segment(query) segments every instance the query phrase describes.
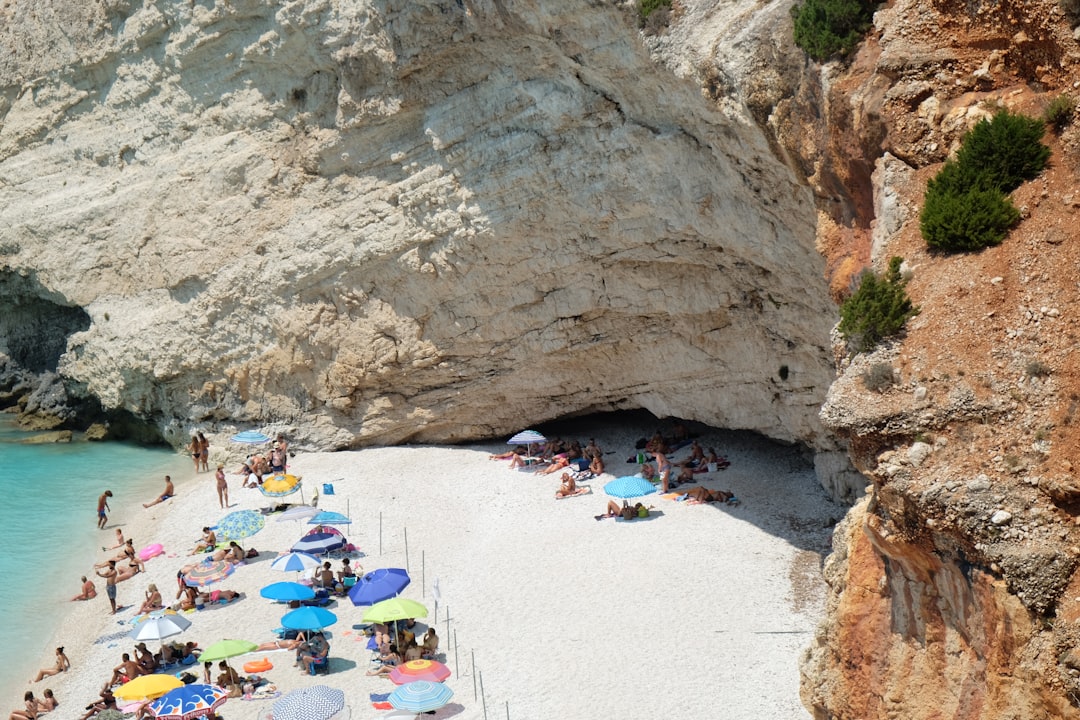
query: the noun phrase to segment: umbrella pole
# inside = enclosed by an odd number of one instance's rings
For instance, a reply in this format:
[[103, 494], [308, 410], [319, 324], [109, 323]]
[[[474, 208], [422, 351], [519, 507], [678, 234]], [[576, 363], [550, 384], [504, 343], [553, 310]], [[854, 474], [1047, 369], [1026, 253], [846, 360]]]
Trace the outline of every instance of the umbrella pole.
[[472, 674], [474, 686], [474, 703], [477, 699], [477, 675], [475, 665], [475, 650], [471, 651], [472, 665]]
[[459, 664], [458, 649], [457, 638], [455, 629], [453, 637], [453, 641], [455, 661], [455, 675], [460, 676]]
[[479, 679], [480, 691], [480, 698], [482, 702], [484, 716], [485, 720], [487, 720], [486, 698], [484, 694], [482, 679], [482, 670], [478, 674]]

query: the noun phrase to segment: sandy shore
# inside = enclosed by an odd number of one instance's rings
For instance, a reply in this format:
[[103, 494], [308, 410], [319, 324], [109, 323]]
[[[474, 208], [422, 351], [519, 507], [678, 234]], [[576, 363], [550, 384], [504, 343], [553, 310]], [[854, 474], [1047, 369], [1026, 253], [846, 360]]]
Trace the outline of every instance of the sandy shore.
[[[829, 541], [829, 523], [843, 514], [815, 483], [812, 470], [795, 452], [743, 434], [709, 432], [702, 441], [730, 459], [730, 469], [705, 475], [704, 486], [732, 490], [742, 501], [741, 506], [693, 506], [652, 495], [653, 518], [629, 523], [593, 519], [605, 508], [604, 481], [635, 470], [624, 461], [633, 453], [634, 440], [652, 432], [655, 426], [604, 423], [574, 431], [582, 441], [594, 436], [607, 452], [609, 474], [591, 481], [592, 494], [556, 501], [557, 477], [515, 471], [487, 456], [506, 447], [499, 443], [461, 447], [399, 447], [344, 453], [297, 453], [289, 470], [304, 477], [305, 493], [333, 482], [335, 495], [320, 495], [320, 508], [350, 513], [354, 522], [345, 535], [363, 551], [357, 562], [367, 569], [408, 566], [414, 581], [404, 594], [433, 608], [432, 588], [437, 578], [442, 601], [435, 621], [455, 698], [437, 717], [482, 718], [490, 718], [603, 717], [614, 711], [625, 719], [716, 717], [779, 720], [810, 717], [798, 700], [798, 658], [821, 616], [824, 592], [818, 568]], [[151, 581], [172, 601], [176, 574], [204, 526], [221, 518], [211, 474], [192, 475], [178, 485], [178, 497], [152, 509], [125, 508], [127, 534], [138, 547], [162, 542], [167, 553], [147, 562], [147, 573], [119, 585], [119, 600], [128, 608], [110, 617], [104, 593], [89, 603], [65, 603], [56, 622], [55, 643], [65, 645], [73, 669], [34, 686], [35, 692], [51, 686], [62, 704], [53, 717], [76, 718], [134, 643], [124, 635]], [[258, 597], [259, 587], [290, 578], [269, 568], [272, 559], [310, 529], [301, 522], [277, 522], [273, 515], [259, 534], [243, 543], [263, 552], [219, 586], [243, 592], [241, 601], [190, 614], [191, 628], [176, 640], [197, 640], [203, 647], [226, 636], [266, 642], [283, 614], [282, 607]], [[330, 607], [340, 618], [331, 630], [331, 675], [312, 678], [292, 667], [291, 653], [273, 652], [238, 658], [234, 665], [266, 656], [276, 666], [265, 674], [283, 692], [320, 682], [344, 689], [355, 717], [379, 717], [368, 696], [395, 688], [388, 679], [365, 676], [371, 657], [353, 628], [363, 613], [346, 599]], [[228, 720], [252, 720], [265, 716], [273, 702], [235, 700], [221, 708]], [[268, 499], [230, 475], [232, 509], [267, 507]], [[26, 668], [28, 677], [51, 663], [51, 653]], [[21, 698], [10, 698], [11, 708], [21, 707]]]

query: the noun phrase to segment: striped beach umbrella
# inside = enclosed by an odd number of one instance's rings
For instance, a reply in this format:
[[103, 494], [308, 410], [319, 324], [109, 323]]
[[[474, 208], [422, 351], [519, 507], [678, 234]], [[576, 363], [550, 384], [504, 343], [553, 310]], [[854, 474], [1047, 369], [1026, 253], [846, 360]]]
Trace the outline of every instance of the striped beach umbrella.
[[624, 499], [639, 497], [651, 494], [656, 492], [656, 487], [649, 481], [637, 476], [623, 476], [610, 481], [604, 485], [604, 490], [606, 494], [612, 497]]
[[265, 517], [257, 512], [245, 509], [232, 512], [227, 515], [218, 522], [217, 527], [220, 534], [226, 539], [235, 541], [249, 537], [260, 531], [265, 526]]
[[301, 572], [305, 570], [320, 566], [322, 564], [320, 560], [311, 554], [304, 552], [290, 552], [276, 558], [271, 564], [271, 569], [280, 571], [293, 572]]
[[398, 685], [419, 681], [441, 683], [451, 676], [451, 670], [444, 664], [435, 660], [425, 659], [416, 659], [397, 666], [391, 671], [390, 676], [391, 681]]
[[546, 443], [546, 437], [537, 431], [531, 429], [522, 431], [512, 436], [507, 442], [507, 444], [514, 445], [523, 445]]
[[346, 539], [340, 534], [324, 533], [313, 533], [305, 536], [295, 543], [292, 548], [293, 552], [316, 554], [321, 555], [344, 547], [347, 543]]
[[271, 712], [274, 720], [327, 720], [342, 710], [345, 706], [345, 696], [342, 690], [322, 685], [316, 685], [311, 687], [301, 688], [290, 692], [279, 699], [272, 705]]
[[447, 704], [453, 695], [453, 691], [444, 684], [427, 681], [413, 681], [397, 687], [389, 696], [387, 700], [396, 709], [408, 710], [418, 713], [436, 710]]
[[231, 575], [236, 568], [233, 564], [224, 560], [216, 561], [211, 560], [201, 563], [184, 575], [184, 581], [187, 586], [203, 587], [220, 581]]
[[149, 709], [157, 720], [192, 720], [203, 716], [215, 710], [227, 700], [229, 694], [223, 688], [206, 684], [193, 684], [180, 687], [170, 691], [151, 703]]

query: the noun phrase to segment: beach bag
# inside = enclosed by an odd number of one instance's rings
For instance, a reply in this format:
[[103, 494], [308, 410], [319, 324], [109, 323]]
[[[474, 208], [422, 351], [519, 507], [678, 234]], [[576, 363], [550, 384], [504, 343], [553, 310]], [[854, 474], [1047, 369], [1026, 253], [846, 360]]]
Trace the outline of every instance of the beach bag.
[[636, 464], [641, 465], [646, 463], [646, 457], [645, 453], [639, 452], [636, 456]]
[[323, 495], [335, 495], [333, 484], [329, 483], [323, 483]]
[[643, 506], [638, 509], [637, 514], [639, 518], [645, 518], [649, 516], [649, 509]]

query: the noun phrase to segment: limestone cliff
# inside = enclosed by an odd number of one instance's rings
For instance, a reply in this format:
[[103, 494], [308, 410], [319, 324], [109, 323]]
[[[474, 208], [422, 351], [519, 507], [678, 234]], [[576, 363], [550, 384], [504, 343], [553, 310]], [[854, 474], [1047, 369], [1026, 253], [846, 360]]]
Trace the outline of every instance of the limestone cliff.
[[[30, 336], [17, 316], [0, 312], [0, 349], [17, 359], [43, 341], [72, 392], [151, 421], [171, 440], [180, 442], [191, 427], [287, 426], [300, 443], [323, 448], [490, 437], [562, 415], [635, 407], [833, 450], [816, 416], [833, 371], [827, 333], [835, 318], [814, 246], [814, 204], [809, 190], [773, 154], [761, 130], [718, 110], [696, 85], [653, 63], [626, 8], [587, 1], [422, 0], [418, 1], [111, 0], [83, 3], [14, 0], [0, 7], [0, 295], [5, 309], [44, 303], [69, 322], [46, 322]], [[842, 484], [842, 472], [825, 460], [826, 473]]]

